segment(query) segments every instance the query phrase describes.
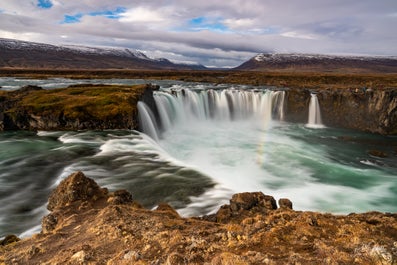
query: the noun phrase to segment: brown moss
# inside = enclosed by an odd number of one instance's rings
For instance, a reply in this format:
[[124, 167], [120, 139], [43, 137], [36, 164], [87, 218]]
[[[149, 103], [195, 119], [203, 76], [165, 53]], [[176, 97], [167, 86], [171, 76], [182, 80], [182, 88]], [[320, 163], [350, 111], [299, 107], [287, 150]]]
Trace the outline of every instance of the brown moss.
[[120, 114], [132, 113], [135, 106], [131, 103], [138, 100], [138, 97], [142, 94], [145, 87], [144, 85], [131, 87], [123, 86], [111, 86], [97, 85], [99, 86], [78, 87], [39, 91], [34, 91], [26, 95], [21, 101], [20, 105], [37, 115], [46, 115], [50, 113], [60, 114], [61, 111], [64, 116], [71, 118], [79, 118], [82, 114], [100, 119], [108, 119]]
[[148, 87], [147, 85], [124, 86], [116, 85], [80, 85], [62, 89], [21, 91], [1, 91], [0, 98], [4, 102], [0, 107], [0, 112], [4, 112], [17, 125], [13, 126], [18, 129], [97, 129], [106, 128], [110, 129], [133, 128], [137, 126], [136, 122], [137, 104], [138, 100], [142, 97]]

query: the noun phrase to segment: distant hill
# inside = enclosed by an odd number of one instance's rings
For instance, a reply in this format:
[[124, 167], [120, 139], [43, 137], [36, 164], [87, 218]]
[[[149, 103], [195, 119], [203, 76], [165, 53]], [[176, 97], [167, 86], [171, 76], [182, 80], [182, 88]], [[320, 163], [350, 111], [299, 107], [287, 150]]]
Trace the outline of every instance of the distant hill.
[[262, 53], [259, 54], [234, 69], [236, 70], [259, 71], [308, 71], [331, 72], [370, 72], [393, 73], [397, 73], [397, 57], [385, 57], [347, 56], [320, 55], [316, 54], [270, 54]]
[[143, 53], [135, 50], [119, 48], [88, 47], [84, 46], [66, 45], [61, 46], [39, 43], [0, 38], [0, 68], [25, 68], [48, 69], [125, 69], [176, 70], [200, 70], [207, 69], [201, 65], [176, 64], [164, 58], [154, 59], [148, 57]]

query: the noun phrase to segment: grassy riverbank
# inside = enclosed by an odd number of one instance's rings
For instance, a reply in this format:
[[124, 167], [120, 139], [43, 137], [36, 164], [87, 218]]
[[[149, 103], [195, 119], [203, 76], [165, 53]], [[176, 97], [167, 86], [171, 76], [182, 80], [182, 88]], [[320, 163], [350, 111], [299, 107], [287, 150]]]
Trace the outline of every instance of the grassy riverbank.
[[54, 77], [73, 78], [77, 79], [86, 78], [90, 79], [97, 78], [121, 78], [142, 79], [177, 80], [199, 82], [222, 83], [256, 85], [265, 85], [282, 87], [309, 88], [347, 88], [352, 89], [361, 88], [384, 89], [397, 87], [397, 74], [380, 74], [376, 73], [370, 74], [362, 74], [315, 72], [269, 72], [237, 71], [150, 71], [144, 70], [140, 71], [134, 70], [48, 70], [23, 69], [0, 69], [0, 76], [6, 76], [32, 78], [47, 78]]

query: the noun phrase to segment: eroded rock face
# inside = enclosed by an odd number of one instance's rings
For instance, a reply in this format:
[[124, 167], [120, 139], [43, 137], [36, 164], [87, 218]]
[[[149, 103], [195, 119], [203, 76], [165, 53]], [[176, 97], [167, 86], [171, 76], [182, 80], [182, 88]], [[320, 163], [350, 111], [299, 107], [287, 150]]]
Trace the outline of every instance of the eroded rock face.
[[[70, 102], [77, 103], [77, 105], [62, 103], [66, 100], [61, 100], [57, 103], [47, 104], [46, 100], [48, 96], [47, 92], [36, 86], [27, 86], [15, 91], [10, 91], [0, 95], [0, 131], [9, 130], [91, 130], [114, 129], [138, 129], [138, 121], [137, 102], [142, 99], [149, 104], [154, 105], [153, 90], [158, 89], [157, 86], [149, 84], [145, 85], [138, 85], [129, 87], [125, 86], [118, 87], [114, 86], [114, 90], [110, 89], [106, 91], [99, 85], [87, 85], [83, 86], [76, 86], [65, 89], [80, 89], [77, 94], [64, 93], [62, 89], [52, 90], [52, 92], [57, 91], [59, 97], [75, 98]], [[79, 96], [84, 92], [88, 92], [95, 89], [101, 90], [100, 94], [85, 102], [79, 103]], [[116, 105], [113, 101], [117, 101]], [[95, 108], [92, 106], [100, 106]]]
[[364, 89], [365, 88], [355, 89], [335, 89], [308, 90], [306, 89], [291, 89], [287, 92], [286, 103], [286, 120], [294, 122], [307, 123], [310, 98], [310, 92], [316, 92], [319, 101], [323, 123], [327, 126], [353, 129], [361, 131], [384, 134], [397, 134], [397, 89], [380, 90]]

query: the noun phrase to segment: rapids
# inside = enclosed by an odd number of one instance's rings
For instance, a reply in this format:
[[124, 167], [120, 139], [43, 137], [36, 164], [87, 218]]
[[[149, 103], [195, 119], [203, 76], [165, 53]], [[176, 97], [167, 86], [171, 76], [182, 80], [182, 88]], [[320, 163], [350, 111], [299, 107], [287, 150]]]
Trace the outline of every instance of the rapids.
[[[149, 112], [140, 119], [147, 122], [147, 134], [134, 131], [36, 132], [0, 132], [0, 237], [10, 233], [26, 236], [40, 230], [40, 220], [47, 213], [46, 202], [51, 190], [64, 178], [74, 171], [80, 170], [103, 186], [113, 191], [120, 188], [129, 190], [138, 201], [150, 208], [162, 201], [170, 202], [183, 216], [207, 214], [214, 211], [227, 201], [233, 193], [247, 191], [261, 191], [276, 198], [287, 197], [294, 203], [294, 209], [341, 213], [372, 211], [397, 212], [397, 138], [327, 127], [321, 128], [310, 128], [303, 124], [286, 123], [284, 98], [286, 91], [276, 91], [261, 87], [198, 84], [169, 81], [163, 82], [157, 81], [162, 89], [154, 94], [159, 113], [157, 122]], [[7, 89], [19, 82], [15, 79], [0, 79], [0, 85]], [[369, 150], [379, 150], [389, 155], [383, 158], [371, 156]], [[35, 84], [45, 86], [58, 80], [36, 80]], [[119, 83], [121, 80], [100, 80], [104, 83]], [[147, 109], [143, 103], [139, 109]], [[72, 80], [61, 80], [66, 84]]]

